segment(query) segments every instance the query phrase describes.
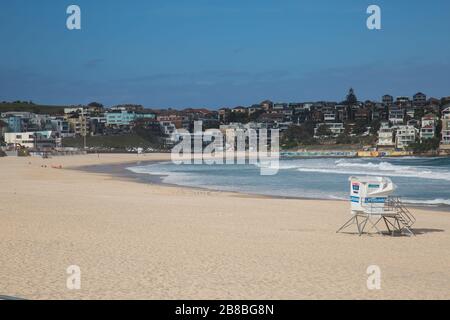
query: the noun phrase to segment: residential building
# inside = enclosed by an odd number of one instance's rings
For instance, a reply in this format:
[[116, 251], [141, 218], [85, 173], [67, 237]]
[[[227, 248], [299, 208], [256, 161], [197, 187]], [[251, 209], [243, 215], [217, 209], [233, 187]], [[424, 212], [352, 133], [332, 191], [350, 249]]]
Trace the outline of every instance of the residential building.
[[317, 139], [319, 137], [317, 134], [318, 131], [320, 127], [326, 125], [330, 130], [332, 134], [332, 136], [336, 137], [344, 133], [345, 129], [344, 124], [342, 123], [321, 123], [317, 124], [314, 130], [314, 135]]
[[132, 111], [129, 110], [125, 107], [118, 107], [111, 110], [106, 113], [106, 125], [112, 127], [129, 127], [132, 123], [134, 121], [138, 119], [155, 119], [155, 113], [147, 113]]
[[355, 109], [354, 116], [355, 121], [362, 121], [366, 123], [368, 123], [370, 120], [372, 116], [372, 113], [370, 109], [368, 108], [360, 108], [356, 110]]
[[427, 97], [424, 93], [420, 92], [418, 93], [416, 93], [413, 97], [413, 101], [414, 105], [419, 106], [425, 106], [427, 102]]
[[290, 108], [295, 112], [300, 112], [304, 110], [305, 108], [304, 109], [304, 104], [302, 103], [289, 103], [289, 108]]
[[239, 107], [236, 107], [231, 110], [233, 114], [234, 113], [243, 114], [247, 114], [248, 111], [247, 108], [241, 106], [237, 106]]
[[268, 123], [272, 124], [276, 123], [280, 123], [284, 121], [284, 116], [283, 114], [273, 113], [264, 113], [258, 117], [258, 122], [264, 123]]
[[437, 99], [433, 97], [430, 97], [427, 102], [428, 107], [429, 106], [433, 106], [435, 105], [439, 106], [441, 104], [441, 100]]
[[66, 115], [66, 121], [68, 122], [69, 126], [70, 133], [71, 133], [76, 136], [83, 136], [87, 135], [90, 131], [90, 117], [85, 114], [83, 112], [81, 113], [71, 113]]
[[58, 137], [64, 138], [69, 137], [74, 135], [70, 132], [70, 126], [69, 121], [68, 121], [62, 117], [52, 117], [48, 122], [47, 126], [48, 130], [53, 131], [57, 134]]
[[91, 133], [94, 135], [102, 134], [105, 132], [107, 124], [107, 119], [105, 115], [100, 115], [98, 116], [91, 116], [90, 119], [90, 125]]
[[325, 122], [330, 123], [334, 123], [338, 120], [336, 112], [330, 111], [328, 111], [323, 114], [324, 120]]
[[260, 104], [263, 109], [267, 112], [271, 111], [273, 106], [273, 102], [268, 100], [266, 100], [260, 103]]
[[414, 126], [406, 125], [401, 125], [396, 128], [396, 137], [395, 135], [396, 143], [396, 148], [399, 149], [404, 149], [408, 147], [412, 143], [416, 142], [417, 134], [417, 130]]
[[41, 129], [39, 125], [41, 125], [40, 120], [37, 119], [39, 116], [30, 112], [20, 112], [13, 111], [9, 112], [5, 112], [1, 113], [0, 118], [1, 119], [8, 124], [8, 132], [17, 132], [38, 130]]
[[322, 112], [318, 110], [313, 110], [315, 111], [311, 111], [310, 115], [310, 119], [314, 122], [317, 123], [322, 123], [324, 120], [324, 116]]
[[13, 145], [16, 147], [23, 147], [31, 149], [54, 148], [56, 145], [56, 141], [54, 135], [52, 131], [38, 131], [36, 132], [25, 132], [5, 133], [4, 137], [5, 141], [8, 145]]
[[421, 141], [422, 141], [436, 137], [435, 136], [435, 127], [434, 125], [431, 125], [427, 126], [422, 126], [420, 130], [420, 137]]
[[382, 104], [380, 103], [376, 103], [371, 113], [372, 118], [372, 122], [373, 121], [379, 120], [378, 121], [388, 120], [388, 108]]
[[191, 120], [195, 120], [195, 121], [199, 120], [210, 119], [217, 119], [218, 113], [217, 111], [211, 111], [207, 109], [203, 108], [200, 109], [188, 108], [181, 111], [181, 115], [188, 117]]
[[167, 111], [163, 112], [159, 112], [156, 117], [156, 120], [160, 122], [170, 122], [178, 129], [184, 129], [189, 130], [191, 122], [188, 116], [183, 116], [181, 112], [171, 111]]
[[450, 107], [445, 109], [442, 112], [442, 134], [441, 149], [450, 149]]
[[7, 130], [10, 132], [21, 132], [22, 130], [22, 118], [17, 116], [10, 116], [8, 117], [3, 119], [7, 124]]
[[64, 108], [64, 114], [67, 115], [81, 113], [79, 114], [86, 113], [87, 113], [87, 109], [85, 107], [81, 106], [75, 106], [77, 107]]
[[339, 104], [334, 106], [337, 114], [337, 119], [339, 119], [339, 121], [346, 121], [350, 119], [350, 108], [347, 106], [343, 104]]
[[422, 118], [421, 122], [420, 137], [421, 141], [423, 141], [427, 139], [435, 138], [436, 136], [436, 127], [437, 117], [433, 114], [428, 114], [423, 117]]
[[406, 124], [410, 126], [415, 126], [413, 127], [420, 128], [421, 126], [421, 122], [419, 120], [413, 119], [411, 119], [407, 121]]
[[394, 133], [395, 129], [391, 127], [390, 126], [389, 122], [385, 122], [380, 123], [380, 128], [378, 132], [378, 141], [377, 146], [382, 148], [386, 148], [386, 147], [390, 148], [394, 147]]
[[120, 109], [117, 109], [109, 111], [106, 114], [106, 122], [107, 126], [113, 127], [117, 127], [130, 126], [131, 122], [133, 122], [136, 118], [136, 113], [133, 111], [129, 111], [124, 108]]
[[450, 104], [450, 96], [446, 96], [448, 97], [442, 97], [441, 100], [437, 100], [440, 101], [437, 103], [443, 105]]
[[228, 122], [230, 111], [230, 109], [228, 108], [220, 108], [218, 114], [218, 119], [220, 123], [224, 123]]
[[303, 109], [306, 110], [310, 111], [312, 109], [313, 105], [313, 103], [308, 102], [303, 104]]
[[387, 106], [391, 106], [393, 104], [394, 100], [393, 96], [389, 95], [384, 95], [382, 98], [382, 103]]
[[248, 114], [251, 115], [258, 112], [260, 112], [264, 109], [259, 105], [252, 105], [252, 106], [248, 108]]
[[436, 125], [437, 117], [436, 115], [432, 114], [426, 114], [421, 120], [421, 125], [423, 126]]
[[406, 116], [409, 118], [415, 118], [416, 115], [418, 111], [424, 110], [424, 107], [413, 105], [415, 106], [408, 107], [406, 110]]
[[120, 105], [112, 107], [110, 110], [115, 111], [120, 110], [124, 110], [134, 112], [142, 112], [144, 111], [144, 107], [142, 105], [124, 104], [125, 105]]
[[164, 135], [170, 135], [176, 132], [177, 130], [176, 126], [171, 122], [169, 121], [159, 121], [161, 128]]
[[271, 108], [272, 113], [282, 113], [283, 111], [284, 110], [288, 108], [288, 104], [284, 103], [277, 103], [273, 104], [272, 110]]
[[404, 124], [405, 118], [405, 110], [397, 107], [394, 107], [390, 109], [389, 114], [389, 121], [394, 125]]
[[35, 116], [35, 114], [30, 112], [22, 112], [14, 111], [10, 111], [8, 112], [4, 112], [0, 114], [1, 119], [2, 118], [6, 118], [12, 116], [19, 117], [23, 119], [30, 119]]
[[104, 114], [104, 107], [100, 104], [96, 103], [92, 103], [87, 106], [87, 112], [92, 116], [99, 116], [102, 114]]
[[402, 108], [405, 108], [411, 106], [411, 102], [412, 103], [409, 97], [404, 96], [400, 96], [396, 98], [396, 105]]

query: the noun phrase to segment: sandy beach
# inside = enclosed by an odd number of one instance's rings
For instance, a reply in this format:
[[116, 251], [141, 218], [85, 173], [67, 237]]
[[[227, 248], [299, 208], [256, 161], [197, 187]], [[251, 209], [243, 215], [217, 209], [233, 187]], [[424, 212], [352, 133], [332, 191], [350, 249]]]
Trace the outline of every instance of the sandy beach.
[[[348, 202], [267, 198], [228, 193], [141, 183], [104, 174], [71, 170], [80, 166], [169, 159], [167, 154], [141, 155], [89, 155], [46, 159], [6, 157], [0, 159], [0, 294], [28, 299], [450, 299], [450, 212], [413, 209], [418, 221], [415, 227], [416, 237], [359, 236], [352, 234], [335, 234], [336, 230], [350, 217]], [[81, 268], [81, 290], [70, 290], [66, 288], [67, 266], [76, 265]], [[367, 289], [367, 267], [378, 265], [381, 271], [381, 290]], [[51, 168], [62, 165], [62, 169]]]

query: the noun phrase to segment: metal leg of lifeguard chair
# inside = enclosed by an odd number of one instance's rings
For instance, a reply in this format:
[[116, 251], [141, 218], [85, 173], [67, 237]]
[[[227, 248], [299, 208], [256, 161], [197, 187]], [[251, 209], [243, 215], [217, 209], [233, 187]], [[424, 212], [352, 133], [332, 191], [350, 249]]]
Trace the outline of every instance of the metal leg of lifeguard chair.
[[338, 233], [349, 226], [353, 224], [356, 218], [356, 215], [354, 216], [343, 225], [340, 229], [335, 232]]
[[361, 235], [363, 234], [366, 227], [367, 223], [370, 218], [369, 214], [361, 224], [363, 225], [361, 229], [360, 228], [360, 232], [359, 236], [363, 236]]
[[390, 223], [386, 217], [383, 217], [383, 219], [387, 228], [389, 233], [393, 234], [393, 230], [392, 232], [389, 226]]
[[358, 215], [355, 215], [343, 225], [340, 229], [335, 232], [338, 233], [341, 231], [354, 224], [356, 224], [359, 236], [363, 235], [367, 225], [369, 223], [372, 225], [369, 231], [375, 228], [378, 233], [381, 234], [380, 230], [378, 229], [377, 225], [381, 219], [381, 218], [375, 223], [372, 222], [369, 215], [362, 217]]
[[372, 225], [368, 232], [369, 232], [373, 229], [375, 229], [376, 230], [378, 234], [382, 235], [382, 233], [378, 228], [377, 226], [379, 222], [384, 218], [382, 217], [380, 217], [375, 223], [371, 222], [373, 221], [369, 219], [370, 224]]
[[358, 234], [361, 235], [361, 231], [359, 222], [358, 217], [359, 216], [355, 216], [356, 223], [358, 231]]

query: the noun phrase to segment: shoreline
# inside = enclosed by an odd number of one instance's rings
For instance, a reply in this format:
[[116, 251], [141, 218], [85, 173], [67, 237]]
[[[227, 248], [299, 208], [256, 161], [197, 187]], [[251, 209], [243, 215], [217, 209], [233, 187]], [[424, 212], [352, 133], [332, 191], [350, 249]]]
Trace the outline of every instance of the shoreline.
[[[82, 166], [83, 167], [71, 168], [73, 169], [87, 172], [104, 174], [130, 181], [147, 184], [149, 183], [168, 187], [183, 188], [210, 192], [225, 193], [240, 197], [247, 197], [292, 200], [315, 201], [336, 201], [346, 203], [349, 201], [343, 199], [312, 198], [297, 196], [286, 196], [272, 195], [225, 190], [201, 187], [199, 186], [188, 186], [180, 184], [168, 183], [164, 182], [163, 180], [166, 175], [152, 174], [143, 174], [135, 173], [127, 169], [129, 166], [142, 166], [165, 162], [168, 161], [154, 160], [140, 160], [135, 163], [130, 162], [124, 163]], [[417, 209], [423, 209], [440, 212], [450, 212], [450, 205], [441, 204], [437, 205], [404, 202], [408, 208]]]

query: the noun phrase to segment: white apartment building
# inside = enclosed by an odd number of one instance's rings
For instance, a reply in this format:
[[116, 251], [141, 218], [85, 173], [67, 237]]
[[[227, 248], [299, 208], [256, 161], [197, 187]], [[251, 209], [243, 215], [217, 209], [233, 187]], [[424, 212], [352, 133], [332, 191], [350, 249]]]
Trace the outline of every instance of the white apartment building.
[[436, 123], [437, 119], [435, 115], [431, 114], [422, 117], [420, 133], [420, 137], [421, 141], [428, 139], [434, 138], [436, 134]]
[[27, 148], [42, 147], [55, 147], [55, 140], [53, 136], [53, 131], [40, 131], [38, 132], [23, 132], [9, 133], [5, 133], [4, 137], [5, 141], [8, 145], [12, 145], [19, 146]]
[[405, 117], [405, 111], [402, 109], [394, 108], [390, 110], [389, 115], [389, 121], [394, 125], [400, 125], [404, 123]]
[[328, 123], [335, 123], [337, 119], [336, 114], [337, 113], [332, 112], [328, 112], [324, 114], [324, 121]]
[[329, 128], [333, 136], [337, 137], [338, 136], [343, 133], [344, 133], [345, 129], [345, 128], [343, 123], [318, 123], [314, 130], [314, 135], [317, 139], [317, 133], [318, 129], [322, 126], [325, 125]]
[[431, 139], [435, 137], [435, 126], [422, 126], [420, 130], [420, 137], [421, 141], [428, 140], [426, 139]]
[[380, 128], [378, 132], [379, 139], [377, 145], [380, 147], [394, 147], [394, 134], [395, 128], [390, 127], [388, 122], [382, 122]]
[[442, 135], [441, 148], [446, 149], [450, 149], [450, 108], [448, 108], [442, 111]]
[[164, 134], [169, 136], [176, 132], [176, 127], [172, 122], [166, 121], [160, 121], [160, 125]]
[[417, 133], [417, 129], [413, 126], [405, 125], [401, 125], [396, 128], [396, 148], [399, 149], [404, 149], [408, 147], [408, 146], [416, 141]]

